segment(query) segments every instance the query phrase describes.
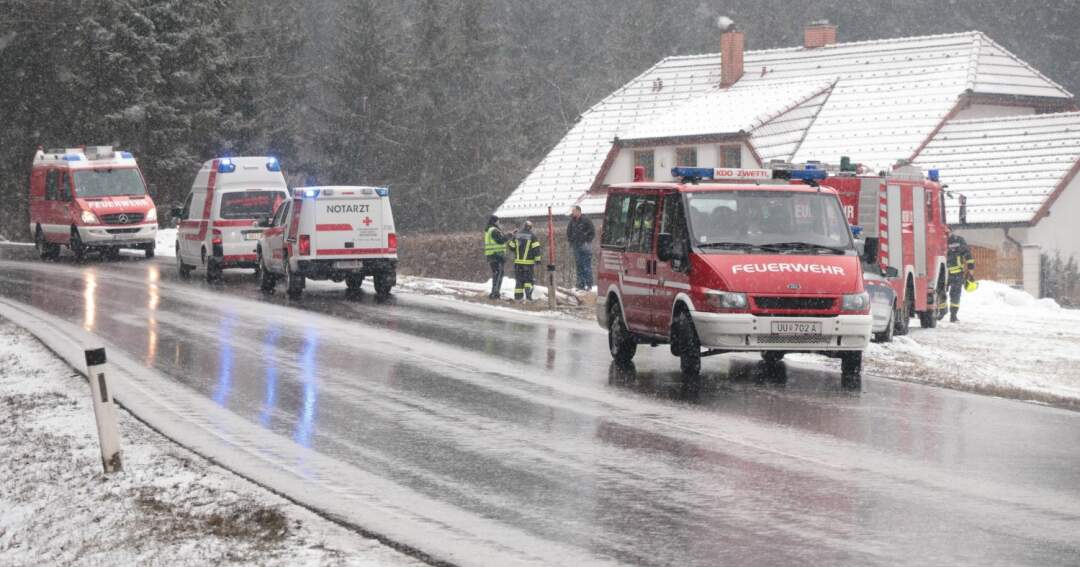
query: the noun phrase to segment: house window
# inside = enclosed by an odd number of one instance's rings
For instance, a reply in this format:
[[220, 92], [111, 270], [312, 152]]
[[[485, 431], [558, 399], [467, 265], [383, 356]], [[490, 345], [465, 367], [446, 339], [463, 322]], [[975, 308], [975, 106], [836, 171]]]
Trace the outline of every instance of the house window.
[[741, 161], [741, 146], [734, 145], [719, 146], [719, 163], [720, 167], [734, 168], [738, 168], [742, 166]]
[[654, 179], [654, 154], [653, 150], [634, 151], [634, 166], [643, 166], [645, 170], [645, 180], [650, 181]]
[[676, 148], [676, 167], [697, 167], [697, 148], [694, 147]]

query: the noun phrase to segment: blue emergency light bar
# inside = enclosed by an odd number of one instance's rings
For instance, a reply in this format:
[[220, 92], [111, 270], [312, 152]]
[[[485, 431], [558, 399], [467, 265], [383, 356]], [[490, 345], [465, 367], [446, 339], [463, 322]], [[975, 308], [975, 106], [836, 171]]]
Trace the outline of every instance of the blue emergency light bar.
[[389, 195], [389, 187], [378, 187], [376, 188], [375, 189], [376, 193], [381, 197], [388, 197]]
[[320, 193], [320, 189], [310, 189], [310, 188], [303, 191], [302, 197], [307, 198], [317, 198]]
[[79, 154], [65, 154], [62, 159], [65, 161], [83, 161], [83, 156]]
[[130, 152], [125, 151], [121, 151], [119, 156], [123, 159], [133, 159], [133, 154]]
[[270, 157], [266, 165], [267, 170], [271, 172], [281, 172], [281, 167], [280, 163], [275, 157]]
[[671, 177], [678, 178], [714, 179], [714, 168], [694, 167], [675, 167], [671, 169]]
[[930, 181], [937, 182], [940, 180], [940, 173], [938, 169], [928, 169], [928, 177]]
[[805, 181], [816, 180], [822, 180], [827, 178], [827, 171], [822, 169], [815, 169], [808, 167], [807, 169], [799, 170], [788, 170], [787, 173], [789, 179], [796, 179]]
[[231, 158], [224, 158], [219, 160], [217, 172], [222, 173], [228, 173], [235, 172], [236, 168], [236, 164], [232, 162]]

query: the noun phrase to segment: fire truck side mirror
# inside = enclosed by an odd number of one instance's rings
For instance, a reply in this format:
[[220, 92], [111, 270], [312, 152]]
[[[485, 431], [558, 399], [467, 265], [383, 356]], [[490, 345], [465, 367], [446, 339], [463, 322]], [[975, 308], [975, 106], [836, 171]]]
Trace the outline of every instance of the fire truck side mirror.
[[657, 246], [657, 256], [660, 261], [666, 262], [670, 262], [675, 255], [672, 236], [670, 233], [661, 233], [658, 235]]

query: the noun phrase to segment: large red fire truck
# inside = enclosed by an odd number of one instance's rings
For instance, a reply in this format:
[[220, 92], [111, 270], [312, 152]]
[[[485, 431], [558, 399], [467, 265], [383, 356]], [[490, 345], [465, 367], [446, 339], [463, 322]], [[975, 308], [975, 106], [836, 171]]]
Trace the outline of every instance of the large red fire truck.
[[[947, 277], [946, 266], [948, 227], [945, 221], [944, 193], [937, 170], [930, 170], [925, 174], [920, 168], [910, 165], [875, 174], [860, 174], [848, 160], [842, 159], [841, 168], [826, 168], [828, 177], [819, 181], [821, 185], [835, 189], [840, 197], [848, 222], [858, 228], [864, 241], [863, 254], [865, 268], [880, 274], [896, 294], [894, 322], [895, 333], [901, 335], [908, 333], [910, 319], [917, 316], [923, 328], [932, 328], [947, 311]], [[821, 164], [811, 164], [812, 167], [824, 168]]]
[[828, 175], [821, 169], [782, 172], [787, 179], [778, 180], [771, 169], [675, 168], [671, 171], [680, 183], [637, 182], [610, 187], [606, 206], [598, 280], [597, 319], [608, 330], [610, 352], [617, 363], [629, 363], [639, 344], [668, 344], [687, 375], [699, 373], [701, 356], [741, 351], [759, 351], [767, 363], [776, 363], [790, 352], [818, 353], [841, 359], [841, 382], [844, 387], [857, 387], [861, 382], [862, 353], [871, 338], [870, 296], [864, 289], [861, 262], [838, 191], [816, 184]]

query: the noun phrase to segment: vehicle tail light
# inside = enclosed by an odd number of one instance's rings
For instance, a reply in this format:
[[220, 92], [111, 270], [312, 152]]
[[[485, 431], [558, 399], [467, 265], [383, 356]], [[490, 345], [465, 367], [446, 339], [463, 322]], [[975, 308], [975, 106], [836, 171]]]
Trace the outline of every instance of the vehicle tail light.
[[218, 229], [212, 229], [212, 239], [211, 241], [212, 245], [221, 245], [223, 241], [222, 238], [222, 232]]
[[396, 252], [398, 239], [395, 233], [388, 233], [388, 247], [390, 251]]
[[298, 239], [299, 247], [299, 255], [304, 256], [309, 256], [311, 252], [311, 245], [310, 236], [308, 235], [301, 234]]

